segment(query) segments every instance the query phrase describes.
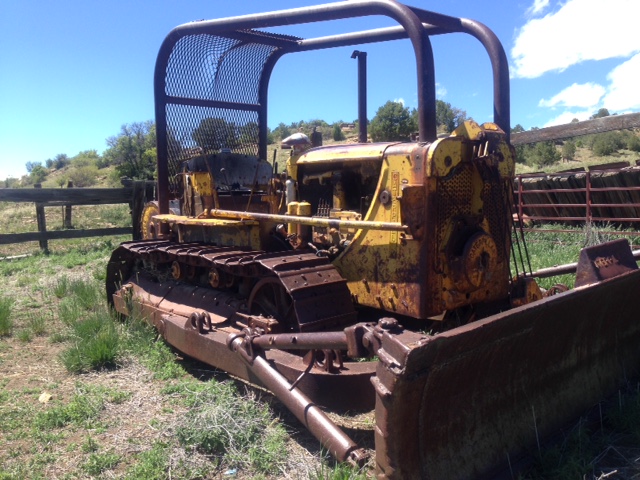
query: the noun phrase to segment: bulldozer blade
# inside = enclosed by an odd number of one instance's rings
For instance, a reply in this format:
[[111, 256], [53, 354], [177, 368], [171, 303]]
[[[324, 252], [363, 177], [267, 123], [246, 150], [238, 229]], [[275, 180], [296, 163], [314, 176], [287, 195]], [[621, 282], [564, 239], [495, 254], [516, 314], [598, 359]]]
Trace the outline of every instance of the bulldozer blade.
[[[242, 331], [242, 327], [235, 323], [237, 306], [230, 295], [204, 288], [181, 284], [162, 285], [141, 273], [136, 273], [124, 283], [123, 287], [113, 292], [112, 299], [116, 310], [122, 314], [140, 316], [155, 327], [167, 342], [184, 354], [256, 385], [266, 386], [226, 345], [229, 337]], [[281, 350], [271, 350], [265, 355], [277, 372], [290, 382], [296, 381], [300, 391], [311, 398], [319, 405], [337, 410], [371, 410], [374, 406], [374, 394], [370, 379], [375, 374], [375, 362], [352, 362], [338, 374], [315, 368], [307, 372], [307, 365], [302, 356]], [[193, 312], [207, 313], [213, 322], [211, 328], [200, 328], [192, 323], [190, 317]], [[113, 270], [127, 270], [114, 262]]]
[[640, 270], [634, 270], [615, 277], [569, 291], [433, 336], [392, 328], [378, 334], [381, 347], [377, 352], [380, 359], [373, 382], [376, 389], [376, 461], [380, 478], [405, 479], [454, 479], [486, 478], [496, 473], [497, 468], [515, 460], [528, 449], [535, 450], [536, 440], [555, 432], [615, 391], [624, 379], [635, 374], [640, 363]]

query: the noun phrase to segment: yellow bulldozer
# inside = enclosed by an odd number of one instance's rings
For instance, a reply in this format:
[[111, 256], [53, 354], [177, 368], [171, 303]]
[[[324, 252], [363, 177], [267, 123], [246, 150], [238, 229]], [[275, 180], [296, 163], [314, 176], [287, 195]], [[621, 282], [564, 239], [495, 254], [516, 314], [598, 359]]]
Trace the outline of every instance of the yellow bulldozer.
[[[172, 29], [159, 50], [155, 73], [155, 101], [158, 150], [158, 200], [147, 205], [142, 217], [143, 240], [126, 242], [115, 250], [108, 265], [106, 293], [117, 311], [125, 315], [140, 312], [170, 344], [186, 354], [272, 391], [338, 460], [363, 464], [368, 454], [326, 415], [325, 409], [357, 410], [375, 409], [375, 464], [379, 478], [407, 479], [478, 478], [488, 474], [597, 401], [640, 365], [639, 272], [626, 240], [585, 248], [581, 254], [573, 290], [545, 296], [527, 267], [526, 250], [513, 224], [514, 148], [510, 142], [509, 71], [503, 47], [489, 28], [473, 20], [450, 17], [388, 0], [353, 0], [290, 10], [189, 23]], [[276, 62], [289, 53], [407, 39], [415, 50], [419, 127], [414, 141], [367, 143], [366, 116], [360, 118], [359, 143], [320, 146], [300, 133], [287, 140], [291, 154], [282, 172], [267, 157], [267, 105], [269, 81]], [[468, 120], [443, 138], [436, 134], [435, 81], [431, 37], [453, 33], [472, 35], [486, 50], [492, 66], [494, 119], [482, 125]], [[398, 26], [306, 39], [271, 32], [270, 27], [371, 16], [386, 15]]]

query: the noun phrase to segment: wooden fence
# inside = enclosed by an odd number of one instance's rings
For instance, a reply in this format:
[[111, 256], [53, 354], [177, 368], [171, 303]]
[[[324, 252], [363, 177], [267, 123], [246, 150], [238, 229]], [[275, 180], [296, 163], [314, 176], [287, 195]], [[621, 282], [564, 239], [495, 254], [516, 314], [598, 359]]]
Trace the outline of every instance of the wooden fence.
[[[0, 201], [11, 202], [30, 202], [35, 203], [38, 232], [0, 234], [0, 245], [19, 243], [33, 241], [38, 241], [41, 249], [47, 252], [49, 240], [130, 234], [134, 240], [140, 238], [140, 227], [139, 223], [145, 202], [152, 200], [155, 186], [155, 182], [136, 181], [125, 181], [122, 188], [59, 188], [7, 189], [0, 189]], [[118, 227], [93, 229], [46, 231], [45, 207], [64, 207], [64, 216], [63, 225], [68, 229], [71, 225], [71, 207], [79, 205], [104, 205], [106, 204], [129, 204], [131, 211], [132, 227]]]
[[[584, 170], [549, 174], [545, 173], [517, 175], [514, 184], [515, 209], [518, 215], [539, 223], [555, 222], [559, 223], [582, 224], [593, 222], [610, 222], [636, 228], [640, 228], [640, 166], [629, 166], [612, 169], [607, 165]], [[13, 202], [35, 202], [38, 232], [0, 234], [0, 245], [36, 241], [44, 251], [48, 250], [48, 240], [130, 234], [134, 240], [140, 238], [140, 219], [144, 204], [154, 198], [155, 182], [135, 181], [123, 181], [123, 188], [60, 188], [0, 189], [0, 201]], [[47, 231], [44, 209], [48, 207], [65, 207], [63, 225], [68, 229], [71, 225], [71, 205], [100, 205], [104, 204], [129, 204], [131, 211], [132, 227]]]

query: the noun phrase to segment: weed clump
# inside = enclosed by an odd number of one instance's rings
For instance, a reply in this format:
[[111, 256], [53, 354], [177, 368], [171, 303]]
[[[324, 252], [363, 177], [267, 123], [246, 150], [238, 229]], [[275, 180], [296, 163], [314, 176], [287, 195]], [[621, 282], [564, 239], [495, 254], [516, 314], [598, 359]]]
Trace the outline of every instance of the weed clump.
[[180, 443], [187, 448], [191, 447], [204, 454], [212, 456], [226, 466], [252, 470], [263, 474], [276, 473], [282, 465], [285, 448], [286, 431], [272, 414], [267, 405], [256, 398], [255, 394], [249, 392], [241, 397], [233, 383], [210, 381], [206, 383], [196, 384], [192, 382], [181, 384], [176, 388], [189, 410], [176, 429], [176, 435]]
[[11, 317], [13, 304], [13, 299], [6, 297], [0, 297], [0, 337], [4, 337], [12, 335], [13, 325], [13, 321]]

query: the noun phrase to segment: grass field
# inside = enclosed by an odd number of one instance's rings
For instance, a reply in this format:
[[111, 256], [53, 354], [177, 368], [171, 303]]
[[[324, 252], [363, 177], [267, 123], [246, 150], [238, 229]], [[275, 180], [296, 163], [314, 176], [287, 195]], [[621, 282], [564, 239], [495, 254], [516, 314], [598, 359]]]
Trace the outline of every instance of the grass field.
[[[125, 236], [50, 242], [50, 254], [40, 254], [36, 243], [0, 247], [0, 257], [23, 255], [29, 256], [0, 261], [0, 429], [0, 479], [71, 478], [174, 479], [211, 478], [363, 479], [373, 476], [370, 467], [361, 472], [331, 462], [316, 440], [269, 394], [236, 381], [209, 367], [181, 357], [138, 319], [117, 321], [107, 309], [103, 292], [105, 266], [111, 252]], [[627, 474], [605, 478], [627, 478], [640, 473], [635, 461], [640, 455], [640, 396], [634, 389], [622, 392], [605, 411], [602, 427], [594, 431], [582, 420], [557, 443], [534, 454], [538, 461], [521, 478], [596, 478], [614, 470]], [[582, 245], [609, 238], [609, 234], [593, 229], [572, 234], [528, 233], [529, 252], [533, 269], [574, 261]], [[117, 206], [74, 208], [74, 221], [78, 227], [127, 226], [128, 208]], [[6, 232], [35, 231], [35, 210], [31, 204], [19, 205], [0, 204]], [[373, 418], [371, 414], [354, 417], [331, 417], [357, 435], [356, 441], [371, 446]], [[59, 209], [47, 210], [49, 226], [62, 221]], [[549, 279], [543, 287], [572, 281], [568, 277]]]

